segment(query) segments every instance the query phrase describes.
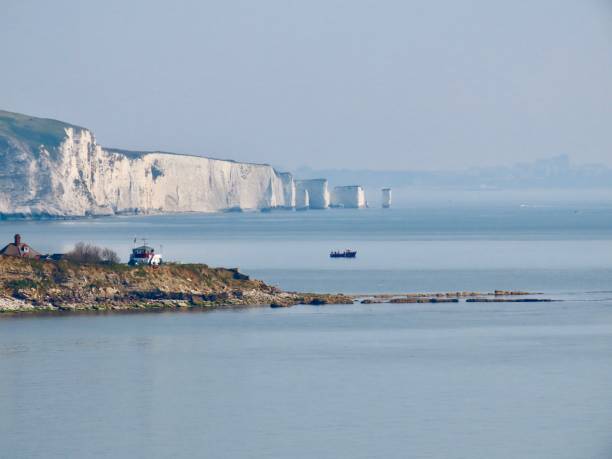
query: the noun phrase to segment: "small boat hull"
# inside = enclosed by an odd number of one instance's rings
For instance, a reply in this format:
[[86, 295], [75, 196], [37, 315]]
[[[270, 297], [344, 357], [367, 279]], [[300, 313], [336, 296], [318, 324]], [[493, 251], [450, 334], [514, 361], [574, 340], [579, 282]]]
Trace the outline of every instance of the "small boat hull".
[[356, 253], [356, 251], [346, 250], [347, 251], [337, 252], [331, 252], [330, 254], [330, 258], [356, 258], [357, 251]]

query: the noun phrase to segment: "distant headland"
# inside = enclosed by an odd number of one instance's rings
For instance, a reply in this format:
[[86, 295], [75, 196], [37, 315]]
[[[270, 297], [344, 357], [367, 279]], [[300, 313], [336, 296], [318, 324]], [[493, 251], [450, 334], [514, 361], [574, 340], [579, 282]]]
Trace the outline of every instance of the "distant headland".
[[362, 208], [367, 206], [364, 189], [361, 185], [341, 186], [330, 189], [327, 179], [296, 180], [291, 173], [278, 171], [266, 164], [243, 163], [200, 156], [154, 151], [131, 151], [101, 147], [92, 132], [85, 128], [59, 121], [34, 117], [0, 110], [0, 158], [4, 168], [0, 175], [0, 218], [63, 218], [143, 213], [241, 211], [277, 209], [324, 209], [330, 207]]
[[153, 258], [129, 264], [120, 263], [119, 258], [113, 251], [89, 245], [77, 244], [71, 253], [44, 255], [15, 235], [14, 241], [0, 250], [0, 313], [55, 312], [98, 310], [109, 311], [234, 307], [253, 305], [269, 305], [275, 307], [285, 307], [297, 304], [313, 304], [352, 303], [353, 299], [345, 295], [311, 294], [284, 292], [261, 281], [251, 279], [237, 269], [214, 268], [201, 264], [155, 263]]
[[469, 302], [545, 302], [554, 301], [529, 292], [498, 290], [491, 293], [468, 292], [384, 294], [362, 295], [286, 292], [258, 280], [254, 280], [237, 269], [213, 268], [205, 264], [165, 263], [152, 247], [146, 245], [134, 247], [128, 264], [120, 263], [120, 257], [112, 250], [78, 242], [72, 251], [65, 254], [43, 254], [22, 240], [20, 235], [16, 234], [13, 241], [0, 249], [0, 313], [19, 313], [87, 311], [137, 311], [183, 309], [207, 309], [225, 307], [268, 306], [275, 308], [287, 307], [299, 304], [321, 305], [330, 304], [351, 304], [358, 300], [361, 304], [459, 303], [460, 299]]

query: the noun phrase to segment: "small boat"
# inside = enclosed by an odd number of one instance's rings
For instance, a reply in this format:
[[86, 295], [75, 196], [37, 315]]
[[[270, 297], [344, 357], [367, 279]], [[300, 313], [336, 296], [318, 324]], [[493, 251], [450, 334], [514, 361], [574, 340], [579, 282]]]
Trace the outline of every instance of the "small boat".
[[[148, 265], [156, 267], [162, 264], [162, 254], [156, 253], [154, 248], [147, 245], [146, 240], [142, 240], [145, 244], [139, 247], [134, 247], [130, 256], [128, 264], [132, 266], [143, 265]], [[134, 239], [134, 243], [136, 243], [136, 239]]]
[[330, 254], [330, 258], [356, 258], [356, 256], [357, 252], [352, 250], [347, 249], [343, 251], [332, 251]]

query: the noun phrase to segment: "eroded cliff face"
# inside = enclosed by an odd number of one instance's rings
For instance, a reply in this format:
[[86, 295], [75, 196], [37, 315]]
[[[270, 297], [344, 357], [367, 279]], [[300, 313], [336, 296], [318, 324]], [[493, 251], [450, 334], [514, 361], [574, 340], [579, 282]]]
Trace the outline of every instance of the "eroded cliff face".
[[331, 195], [331, 201], [330, 206], [333, 207], [356, 208], [362, 208], [366, 207], [366, 201], [364, 189], [361, 186], [356, 185], [352, 186], [339, 186], [335, 187], [333, 192]]
[[231, 209], [248, 210], [281, 207], [293, 207], [295, 203], [295, 186], [291, 174], [277, 172], [270, 166], [159, 152], [129, 152], [102, 148], [89, 130], [51, 120], [45, 120], [0, 111], [0, 160], [4, 166], [0, 173], [0, 215], [26, 217], [33, 216], [68, 217], [122, 213], [183, 212], [208, 212]]
[[[314, 209], [327, 209], [330, 204], [330, 194], [328, 186], [328, 181], [325, 179], [308, 179], [304, 180], [296, 180], [296, 192], [302, 202], [308, 201], [307, 207]], [[306, 194], [308, 197], [306, 200]]]

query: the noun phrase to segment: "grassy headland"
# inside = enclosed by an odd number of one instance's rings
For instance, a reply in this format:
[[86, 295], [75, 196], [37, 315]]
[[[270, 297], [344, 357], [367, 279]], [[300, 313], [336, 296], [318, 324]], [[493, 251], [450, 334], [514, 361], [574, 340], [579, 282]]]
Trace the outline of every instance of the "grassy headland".
[[96, 310], [141, 310], [161, 308], [210, 308], [224, 306], [262, 305], [285, 306], [300, 304], [352, 303], [352, 298], [342, 295], [308, 294], [284, 292], [261, 281], [251, 279], [234, 269], [212, 268], [204, 264], [166, 264], [155, 268], [148, 266], [132, 266], [114, 263], [80, 263], [65, 259], [60, 261], [43, 261], [14, 257], [0, 256], [0, 312], [18, 312]]

